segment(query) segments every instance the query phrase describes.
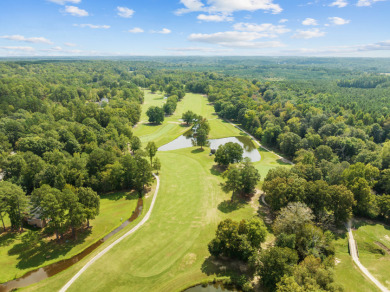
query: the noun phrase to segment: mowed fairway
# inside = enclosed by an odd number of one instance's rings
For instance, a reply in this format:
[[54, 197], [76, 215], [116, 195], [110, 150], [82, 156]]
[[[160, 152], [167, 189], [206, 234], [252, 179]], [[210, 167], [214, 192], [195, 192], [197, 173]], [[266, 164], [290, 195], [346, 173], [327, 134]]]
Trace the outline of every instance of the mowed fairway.
[[[68, 290], [72, 291], [180, 291], [207, 278], [213, 279], [218, 271], [210, 260], [207, 245], [214, 236], [218, 223], [225, 218], [239, 220], [256, 215], [258, 202], [254, 200], [245, 204], [230, 205], [231, 193], [224, 193], [221, 188], [222, 179], [219, 172], [214, 169], [214, 156], [209, 156], [210, 149], [206, 147], [202, 152], [197, 146], [178, 150], [156, 153], [162, 164], [160, 175], [160, 191], [150, 219], [135, 233], [121, 242], [96, 262], [77, 279]], [[209, 118], [211, 126], [211, 138], [245, 135], [233, 126], [219, 119], [213, 113], [213, 108], [202, 95], [188, 94], [178, 105], [177, 112], [160, 126], [141, 124], [135, 128], [134, 133], [140, 137], [143, 142], [154, 141], [160, 146], [176, 138], [189, 128], [179, 125], [182, 111], [190, 110]], [[81, 268], [82, 262], [56, 276], [28, 289], [32, 291], [52, 291], [60, 288]], [[270, 168], [282, 165], [273, 153], [264, 153], [265, 159], [255, 164], [260, 171], [263, 177]], [[128, 226], [123, 232], [132, 228]]]
[[0, 237], [0, 283], [22, 276], [30, 270], [33, 270], [41, 266], [45, 266], [54, 262], [71, 257], [79, 253], [95, 242], [99, 240], [121, 224], [124, 220], [129, 219], [137, 204], [137, 199], [134, 195], [130, 201], [125, 198], [126, 192], [103, 195], [100, 202], [100, 215], [90, 222], [92, 228], [90, 233], [85, 232], [79, 235], [76, 243], [72, 241], [60, 244], [53, 242], [46, 241], [38, 248], [32, 249], [29, 253], [21, 243], [21, 237], [25, 235], [9, 234], [2, 234]]

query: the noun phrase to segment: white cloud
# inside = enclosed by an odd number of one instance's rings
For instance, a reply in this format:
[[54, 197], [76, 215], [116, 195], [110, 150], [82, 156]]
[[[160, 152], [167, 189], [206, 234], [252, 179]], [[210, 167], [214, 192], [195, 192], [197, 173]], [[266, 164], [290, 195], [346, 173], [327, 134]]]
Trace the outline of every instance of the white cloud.
[[142, 33], [145, 31], [143, 29], [138, 27], [135, 27], [129, 30], [128, 31], [128, 32], [133, 33]]
[[84, 17], [89, 15], [89, 13], [85, 10], [79, 8], [75, 6], [65, 6], [65, 13], [71, 14], [71, 15], [80, 17]]
[[80, 0], [47, 0], [47, 1], [61, 5], [65, 5], [67, 3], [78, 4], [82, 1]]
[[347, 6], [348, 4], [349, 3], [345, 0], [337, 0], [333, 2], [328, 6], [342, 8]]
[[386, 40], [388, 41], [376, 42], [378, 43], [359, 45], [347, 46], [327, 47], [323, 48], [311, 49], [304, 48], [293, 50], [287, 50], [282, 52], [286, 53], [290, 55], [292, 54], [315, 55], [329, 56], [332, 55], [352, 55], [360, 52], [365, 53], [363, 52], [382, 51], [390, 51], [390, 40]]
[[122, 7], [118, 6], [117, 8], [118, 14], [120, 17], [127, 18], [131, 18], [135, 12], [135, 11], [126, 7]]
[[314, 29], [304, 30], [297, 30], [295, 34], [291, 37], [293, 38], [298, 39], [308, 39], [320, 37], [324, 36], [326, 33], [322, 31], [321, 31], [317, 28], [312, 28]]
[[356, 5], [359, 7], [365, 7], [370, 6], [375, 3], [378, 2], [387, 1], [385, 0], [358, 0], [358, 3]]
[[309, 26], [314, 26], [318, 25], [318, 24], [317, 20], [316, 20], [312, 18], [306, 18], [306, 19], [302, 21], [302, 25]]
[[211, 13], [232, 13], [238, 11], [253, 11], [262, 10], [271, 12], [275, 14], [282, 12], [283, 9], [277, 4], [273, 3], [273, 0], [209, 0], [207, 1], [208, 7], [202, 1], [198, 0], [182, 0], [180, 1], [186, 8], [182, 8], [176, 11], [177, 14], [190, 13], [188, 12], [205, 11]]
[[77, 45], [76, 44], [67, 42], [68, 43], [64, 43], [65, 46], [72, 47], [76, 47]]
[[6, 35], [4, 36], [0, 36], [0, 38], [9, 40], [14, 41], [19, 41], [33, 43], [40, 43], [49, 44], [53, 44], [53, 42], [43, 37], [31, 37], [27, 38], [21, 35], [12, 35], [10, 36]]
[[282, 25], [274, 25], [270, 23], [257, 24], [253, 23], [236, 23], [233, 27], [234, 29], [239, 31], [256, 32], [261, 32], [269, 34], [269, 37], [276, 37], [277, 34], [283, 34], [288, 32], [291, 30]]
[[85, 24], [74, 24], [74, 26], [79, 27], [85, 28], [86, 27], [94, 29], [108, 29], [111, 27], [108, 25], [101, 25]]
[[172, 31], [169, 29], [165, 28], [161, 29], [163, 30], [157, 31], [152, 30], [151, 33], [166, 34], [170, 34]]
[[335, 25], [344, 25], [350, 23], [350, 20], [348, 20], [338, 17], [330, 17], [328, 18], [331, 23]]
[[229, 21], [233, 21], [234, 19], [234, 18], [225, 14], [211, 14], [207, 15], [205, 14], [202, 14], [198, 15], [197, 19], [200, 20], [208, 22], [218, 22]]
[[30, 52], [34, 52], [35, 50], [34, 48], [26, 46], [1, 46], [0, 49], [6, 50], [9, 51], [17, 51]]
[[256, 32], [229, 31], [224, 32], [220, 32], [211, 34], [191, 34], [188, 38], [190, 41], [203, 42], [203, 43], [216, 44], [227, 47], [248, 48], [259, 48], [280, 47], [284, 45], [279, 42], [257, 42], [255, 41], [261, 38], [268, 37], [270, 36], [267, 34]]
[[283, 19], [279, 20], [279, 23], [284, 23], [288, 22], [288, 19]]

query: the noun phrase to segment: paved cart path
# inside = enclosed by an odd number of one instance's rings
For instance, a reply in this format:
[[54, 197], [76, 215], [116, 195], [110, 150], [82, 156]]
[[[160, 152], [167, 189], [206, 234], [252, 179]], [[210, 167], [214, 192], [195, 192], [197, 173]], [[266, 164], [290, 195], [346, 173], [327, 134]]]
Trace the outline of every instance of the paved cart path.
[[351, 221], [349, 221], [347, 225], [348, 234], [349, 234], [348, 238], [349, 244], [350, 253], [354, 262], [365, 275], [368, 278], [382, 291], [385, 292], [389, 292], [389, 290], [378, 281], [361, 263], [359, 259], [356, 247], [356, 244], [353, 235], [351, 227]]
[[160, 182], [159, 178], [157, 175], [153, 174], [156, 179], [157, 183], [157, 184], [152, 201], [152, 202], [148, 211], [144, 218], [134, 227], [126, 233], [109, 245], [95, 256], [91, 259], [82, 267], [78, 273], [71, 278], [60, 290], [60, 292], [64, 292], [79, 278], [81, 274], [85, 271], [96, 261], [104, 255], [116, 245], [139, 229], [146, 222], [147, 222], [150, 217], [158, 194]]

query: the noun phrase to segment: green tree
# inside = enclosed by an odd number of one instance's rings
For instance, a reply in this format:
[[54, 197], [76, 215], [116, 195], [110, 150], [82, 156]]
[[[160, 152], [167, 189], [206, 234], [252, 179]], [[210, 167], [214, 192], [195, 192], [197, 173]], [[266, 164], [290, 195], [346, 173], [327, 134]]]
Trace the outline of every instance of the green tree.
[[99, 215], [100, 209], [100, 198], [97, 193], [90, 188], [81, 187], [77, 189], [77, 191], [78, 201], [81, 203], [84, 209], [85, 217], [87, 220], [87, 226], [89, 229], [89, 221], [93, 219], [98, 215]]
[[202, 150], [204, 145], [205, 147], [208, 143], [208, 135], [206, 131], [206, 130], [202, 129], [198, 129], [196, 134], [195, 134], [193, 139], [192, 140], [193, 145], [196, 146], [200, 146]]
[[151, 106], [153, 107], [149, 107], [146, 113], [149, 119], [149, 122], [155, 124], [161, 124], [164, 120], [164, 110], [161, 108], [157, 106]]
[[188, 111], [182, 114], [182, 120], [188, 125], [194, 123], [194, 119], [196, 119], [197, 115], [193, 112], [189, 110]]
[[283, 134], [281, 134], [278, 139], [279, 141], [279, 146], [281, 151], [290, 157], [293, 157], [296, 151], [301, 147], [300, 142], [301, 144], [301, 140], [300, 136], [294, 133], [290, 132]]
[[145, 149], [150, 159], [150, 163], [152, 166], [154, 156], [156, 155], [158, 149], [155, 143], [153, 142], [148, 142], [148, 143]]
[[133, 152], [133, 153], [139, 149], [141, 148], [141, 141], [138, 136], [133, 136], [130, 141], [130, 145], [131, 149]]
[[227, 180], [223, 186], [224, 191], [228, 192], [231, 191], [234, 193], [239, 192], [245, 194], [250, 194], [254, 192], [257, 184], [260, 180], [260, 175], [258, 171], [251, 162], [246, 161], [242, 164], [238, 165], [230, 165], [229, 168], [221, 175]]
[[32, 193], [31, 197], [31, 201], [33, 205], [33, 208], [39, 210], [43, 219], [48, 219], [48, 223], [49, 227], [53, 228], [56, 234], [57, 241], [59, 238], [59, 234], [64, 232], [65, 217], [67, 210], [66, 202], [64, 200], [63, 194], [58, 190], [47, 185], [44, 185], [39, 188], [35, 189]]
[[272, 247], [262, 252], [260, 256], [260, 264], [258, 268], [258, 272], [261, 278], [261, 282], [262, 282], [264, 286], [271, 290], [275, 290], [277, 283], [285, 276], [292, 276], [294, 268], [298, 261], [298, 256], [296, 251], [289, 248]]
[[156, 170], [156, 171], [158, 175], [161, 168], [161, 164], [160, 160], [156, 157], [153, 162], [153, 169]]
[[4, 181], [0, 181], [0, 197], [6, 200], [7, 210], [8, 216], [11, 222], [11, 229], [15, 231], [23, 231], [22, 218], [23, 220], [23, 214], [26, 210], [28, 202], [28, 200], [22, 188], [14, 184]]
[[215, 154], [215, 156], [214, 161], [221, 165], [227, 166], [227, 165], [239, 162], [242, 160], [243, 154], [243, 149], [240, 144], [232, 142], [227, 143], [219, 146]]

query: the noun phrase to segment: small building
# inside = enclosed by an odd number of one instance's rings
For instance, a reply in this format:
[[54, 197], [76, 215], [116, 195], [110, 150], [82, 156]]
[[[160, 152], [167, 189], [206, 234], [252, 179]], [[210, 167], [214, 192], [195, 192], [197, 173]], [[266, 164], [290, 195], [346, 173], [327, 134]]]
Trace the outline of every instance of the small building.
[[41, 209], [40, 207], [33, 208], [32, 205], [29, 211], [24, 218], [25, 222], [30, 225], [33, 226], [40, 228], [44, 228], [46, 226], [47, 222], [45, 218], [42, 218], [42, 214]]

